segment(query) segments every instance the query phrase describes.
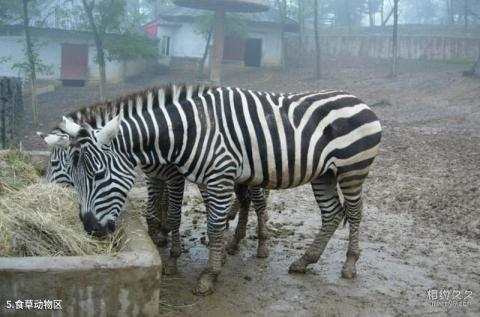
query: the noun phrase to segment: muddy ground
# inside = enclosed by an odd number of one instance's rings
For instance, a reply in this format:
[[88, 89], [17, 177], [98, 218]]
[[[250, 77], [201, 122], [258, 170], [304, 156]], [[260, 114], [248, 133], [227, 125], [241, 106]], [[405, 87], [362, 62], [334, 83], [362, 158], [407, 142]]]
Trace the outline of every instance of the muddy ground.
[[[271, 231], [270, 258], [256, 259], [256, 223], [252, 212], [247, 239], [243, 241], [238, 255], [229, 257], [217, 284], [217, 293], [204, 298], [192, 296], [191, 291], [201, 270], [207, 263], [207, 249], [201, 242], [206, 230], [204, 211], [197, 188], [188, 185], [182, 227], [185, 251], [180, 260], [180, 274], [164, 278], [161, 311], [168, 316], [480, 316], [480, 80], [461, 76], [468, 65], [443, 64], [435, 62], [400, 62], [401, 74], [395, 79], [387, 79], [388, 63], [384, 61], [350, 59], [340, 62], [325, 59], [322, 79], [314, 82], [310, 68], [299, 68], [286, 71], [229, 70], [224, 84], [269, 91], [299, 91], [332, 88], [350, 91], [373, 106], [384, 127], [382, 147], [365, 187], [365, 205], [360, 237], [362, 254], [357, 266], [358, 274], [356, 280], [344, 280], [339, 275], [345, 256], [349, 226], [337, 231], [320, 260], [304, 275], [291, 275], [287, 273], [290, 263], [300, 256], [322, 223], [309, 186], [271, 193], [268, 204]], [[65, 113], [96, 99], [96, 87], [65, 88], [40, 96], [41, 129], [47, 130]], [[171, 80], [191, 82], [195, 77], [186, 72], [176, 72], [166, 76], [145, 75], [120, 85], [110, 86], [109, 93], [113, 95]], [[44, 148], [31, 131], [27, 112], [21, 141], [26, 148]], [[453, 302], [429, 300], [428, 289], [431, 296], [443, 290], [450, 291], [449, 300], [460, 290], [460, 298], [469, 297], [464, 301], [458, 301], [458, 293]]]

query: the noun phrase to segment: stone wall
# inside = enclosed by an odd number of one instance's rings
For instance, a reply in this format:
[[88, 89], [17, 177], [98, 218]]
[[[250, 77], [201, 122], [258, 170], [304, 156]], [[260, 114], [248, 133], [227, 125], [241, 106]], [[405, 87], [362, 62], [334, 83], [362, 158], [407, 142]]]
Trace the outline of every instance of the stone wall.
[[[410, 36], [399, 36], [399, 57], [407, 59], [444, 60], [471, 62], [475, 61], [479, 54], [480, 46], [480, 38], [445, 37], [439, 36]], [[391, 58], [392, 37], [385, 35], [320, 35], [320, 41], [321, 49], [323, 55], [334, 56], [353, 56], [358, 57], [387, 58]], [[298, 38], [289, 38], [287, 46], [287, 55], [290, 60], [307, 59], [313, 59], [315, 54], [314, 36], [307, 36], [305, 43], [305, 51], [299, 54], [298, 49]]]

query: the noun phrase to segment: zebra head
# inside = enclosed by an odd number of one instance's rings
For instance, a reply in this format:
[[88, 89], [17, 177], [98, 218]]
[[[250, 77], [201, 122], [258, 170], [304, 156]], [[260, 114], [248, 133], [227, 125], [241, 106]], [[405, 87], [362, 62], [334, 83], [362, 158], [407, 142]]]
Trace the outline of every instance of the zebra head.
[[134, 163], [117, 152], [114, 142], [120, 128], [120, 120], [118, 116], [109, 121], [102, 129], [94, 129], [86, 124], [81, 126], [66, 118], [62, 121], [61, 128], [69, 134], [71, 140], [67, 148], [70, 165], [69, 172], [74, 186], [78, 194], [80, 209], [80, 217], [87, 233], [101, 236], [115, 230], [116, 219], [120, 213], [125, 203], [127, 194], [132, 187], [135, 179], [134, 170]]
[[70, 186], [73, 186], [73, 181], [70, 175], [70, 162], [68, 156], [68, 152], [66, 149], [58, 147], [53, 147], [51, 150], [48, 163], [46, 174], [46, 178], [47, 182], [53, 183]]
[[54, 130], [46, 136], [40, 132], [36, 132], [46, 143], [50, 148], [50, 153], [46, 173], [46, 178], [47, 182], [70, 186], [73, 186], [73, 182], [70, 176], [69, 168], [70, 166], [68, 156], [68, 152], [66, 148], [68, 145], [69, 136], [59, 131]]

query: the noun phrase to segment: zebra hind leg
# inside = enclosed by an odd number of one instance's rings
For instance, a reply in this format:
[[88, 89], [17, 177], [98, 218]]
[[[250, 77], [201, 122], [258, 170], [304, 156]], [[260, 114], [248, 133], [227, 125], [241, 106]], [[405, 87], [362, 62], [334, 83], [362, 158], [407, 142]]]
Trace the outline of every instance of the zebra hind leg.
[[360, 255], [359, 238], [359, 227], [362, 215], [362, 184], [367, 174], [359, 175], [352, 177], [345, 177], [339, 176], [340, 180], [339, 184], [344, 198], [344, 202], [346, 218], [349, 224], [349, 241], [345, 264], [344, 265], [341, 274], [343, 278], [350, 279], [356, 277], [356, 263], [358, 260]]
[[[226, 250], [228, 254], [233, 255], [237, 253], [239, 248], [239, 244], [242, 239], [246, 236], [246, 231], [248, 219], [248, 215], [251, 201], [248, 192], [248, 187], [244, 185], [235, 185], [236, 199], [234, 200], [238, 201], [239, 209], [239, 215], [237, 225], [234, 234], [231, 239], [227, 245]], [[227, 217], [227, 221], [230, 214], [230, 211]], [[234, 206], [230, 207], [233, 208]]]
[[316, 263], [325, 249], [328, 242], [345, 215], [344, 210], [339, 198], [337, 188], [337, 179], [331, 171], [328, 172], [312, 182], [312, 187], [316, 201], [321, 210], [322, 216], [322, 227], [312, 243], [301, 258], [292, 263], [289, 269], [289, 273], [305, 273], [306, 269], [309, 264]]
[[257, 258], [264, 258], [268, 257], [269, 253], [267, 242], [268, 242], [268, 229], [266, 224], [268, 220], [268, 215], [266, 209], [266, 200], [268, 196], [268, 190], [257, 187], [249, 188], [250, 197], [254, 205], [255, 211], [257, 215], [257, 233], [258, 237]]

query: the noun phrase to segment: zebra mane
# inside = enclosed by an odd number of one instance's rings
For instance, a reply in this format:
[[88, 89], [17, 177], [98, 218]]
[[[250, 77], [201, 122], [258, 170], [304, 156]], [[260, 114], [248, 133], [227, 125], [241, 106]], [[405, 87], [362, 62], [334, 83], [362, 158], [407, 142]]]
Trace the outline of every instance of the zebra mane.
[[[185, 100], [191, 96], [200, 95], [212, 90], [215, 86], [200, 84], [187, 85], [187, 84], [172, 84], [168, 84], [135, 91], [128, 94], [103, 101], [97, 102], [93, 104], [74, 111], [65, 116], [79, 124], [84, 123], [94, 126], [101, 126], [120, 113], [127, 115], [130, 107], [136, 108], [138, 98], [141, 99], [142, 109], [147, 107], [147, 99], [150, 93], [153, 99], [153, 109], [159, 107], [158, 100], [159, 92], [163, 92], [165, 100], [165, 105], [172, 104], [174, 99], [180, 102]], [[62, 130], [58, 124], [52, 130]]]

